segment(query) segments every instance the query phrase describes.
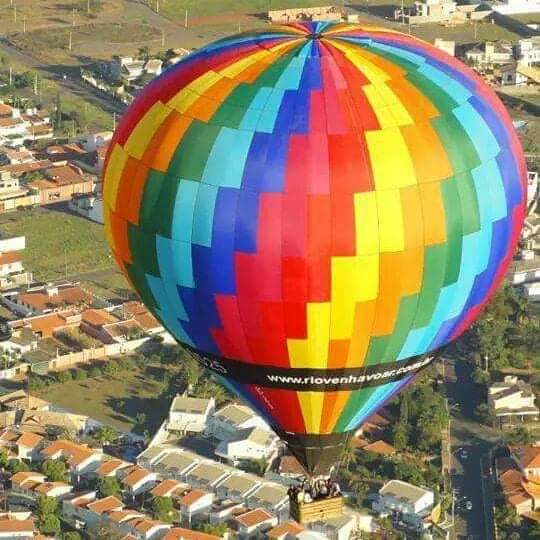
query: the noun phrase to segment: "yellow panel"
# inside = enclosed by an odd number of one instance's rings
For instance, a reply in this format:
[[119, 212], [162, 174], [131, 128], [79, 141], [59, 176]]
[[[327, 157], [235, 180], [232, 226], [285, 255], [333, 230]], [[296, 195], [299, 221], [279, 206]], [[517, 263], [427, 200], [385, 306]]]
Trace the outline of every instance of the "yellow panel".
[[288, 339], [287, 342], [289, 357], [291, 366], [295, 367], [308, 366], [308, 341], [303, 339]]
[[297, 394], [299, 399], [307, 433], [319, 433], [320, 429], [322, 413], [324, 402], [324, 392], [298, 392]]
[[129, 156], [119, 144], [116, 144], [111, 153], [105, 173], [104, 180], [104, 191], [103, 196], [105, 201], [111, 209], [116, 209], [116, 200], [119, 182]]
[[206, 90], [212, 86], [219, 80], [222, 78], [222, 75], [212, 70], [207, 71], [197, 78], [185, 86], [199, 94], [203, 94]]
[[349, 339], [353, 332], [356, 303], [375, 299], [378, 292], [379, 270], [379, 258], [378, 254], [354, 257], [332, 257], [332, 289], [331, 326], [330, 335], [331, 339]]
[[389, 128], [381, 130], [366, 132], [366, 139], [369, 151], [372, 167], [376, 191], [402, 187], [417, 184], [414, 168], [409, 153], [408, 148], [401, 132], [400, 128]]
[[160, 102], [156, 101], [140, 120], [132, 131], [125, 145], [126, 152], [136, 159], [141, 159], [147, 146], [153, 136], [167, 116], [171, 113], [170, 109]]
[[243, 71], [248, 68], [255, 63], [259, 61], [264, 57], [269, 55], [269, 53], [263, 50], [235, 62], [220, 70], [220, 73], [224, 76], [231, 78], [235, 77]]
[[405, 248], [404, 230], [400, 190], [396, 189], [394, 190], [380, 191], [376, 192], [378, 209], [379, 223], [379, 243], [381, 252], [390, 252], [401, 251]]
[[354, 330], [352, 334], [347, 361], [347, 367], [361, 367], [364, 363], [368, 348], [373, 323], [375, 316], [377, 303], [376, 299], [371, 301], [359, 303], [355, 307], [355, 314], [353, 326]]
[[372, 83], [380, 83], [389, 80], [390, 78], [386, 72], [367, 59], [357, 47], [351, 47], [349, 44], [343, 43], [337, 40], [333, 40], [331, 45], [345, 53], [345, 55], [355, 67], [360, 70], [367, 79]]
[[308, 351], [308, 357], [309, 365], [305, 367], [316, 368], [327, 368], [329, 347], [330, 317], [330, 303], [308, 303], [307, 308]]
[[197, 93], [187, 87], [186, 87], [180, 91], [172, 98], [171, 98], [167, 104], [167, 106], [178, 111], [178, 112], [183, 113], [196, 101], [200, 98], [200, 94]]
[[356, 193], [354, 197], [355, 229], [356, 247], [356, 255], [362, 255], [375, 254], [379, 252], [379, 235], [378, 224], [377, 201], [375, 191], [370, 192]]
[[378, 85], [369, 84], [362, 88], [365, 94], [376, 114], [382, 129], [396, 126], [413, 124], [413, 121], [407, 110], [393, 91], [385, 84], [376, 84]]

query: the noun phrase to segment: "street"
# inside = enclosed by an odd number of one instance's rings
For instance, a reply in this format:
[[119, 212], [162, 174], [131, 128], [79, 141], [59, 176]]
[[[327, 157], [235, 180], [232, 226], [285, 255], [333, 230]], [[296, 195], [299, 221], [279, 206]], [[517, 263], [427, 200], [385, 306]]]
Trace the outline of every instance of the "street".
[[475, 421], [474, 410], [480, 401], [478, 389], [471, 379], [472, 366], [466, 362], [447, 359], [445, 369], [446, 390], [452, 415], [450, 436], [451, 454], [450, 466], [452, 487], [455, 494], [455, 538], [471, 540], [493, 540], [494, 534], [492, 504], [492, 483], [489, 477], [489, 452], [499, 437], [496, 431]]

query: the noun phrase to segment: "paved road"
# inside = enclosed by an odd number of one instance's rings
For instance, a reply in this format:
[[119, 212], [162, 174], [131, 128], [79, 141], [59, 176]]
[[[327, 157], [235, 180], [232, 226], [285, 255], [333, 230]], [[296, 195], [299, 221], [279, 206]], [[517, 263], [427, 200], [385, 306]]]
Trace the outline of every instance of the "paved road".
[[[492, 484], [489, 478], [489, 452], [498, 438], [497, 432], [474, 421], [474, 409], [479, 403], [479, 393], [471, 378], [471, 365], [463, 361], [454, 362], [450, 359], [445, 366], [445, 377], [447, 394], [452, 412], [451, 427], [451, 453], [452, 487], [456, 490], [455, 505], [456, 539], [479, 540], [490, 540], [494, 539], [492, 508]], [[467, 500], [473, 505], [471, 511], [466, 508]]]

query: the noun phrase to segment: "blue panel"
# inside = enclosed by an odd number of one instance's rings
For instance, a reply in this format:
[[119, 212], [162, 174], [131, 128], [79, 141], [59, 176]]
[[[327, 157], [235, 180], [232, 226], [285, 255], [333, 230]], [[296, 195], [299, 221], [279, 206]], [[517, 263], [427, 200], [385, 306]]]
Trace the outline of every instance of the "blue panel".
[[458, 103], [461, 104], [467, 101], [471, 96], [471, 92], [457, 81], [434, 67], [428, 63], [424, 63], [417, 71], [422, 74], [434, 83], [454, 100]]
[[175, 204], [173, 214], [171, 231], [173, 240], [191, 242], [192, 236], [192, 231], [195, 207], [198, 190], [200, 183], [189, 180], [181, 179], [177, 190]]
[[481, 161], [487, 161], [495, 157], [498, 153], [500, 149], [497, 141], [483, 119], [472, 105], [467, 102], [454, 109], [453, 113], [465, 130], [473, 143], [476, 149]]
[[491, 107], [489, 103], [484, 102], [478, 95], [473, 95], [469, 100], [469, 102], [478, 112], [482, 117], [495, 137], [498, 143], [500, 148], [505, 148], [510, 146], [510, 138], [506, 127], [497, 114]]
[[205, 246], [210, 246], [211, 242], [214, 208], [218, 188], [204, 183], [200, 183], [195, 208], [192, 239], [193, 243]]
[[236, 290], [234, 266], [234, 252], [235, 232], [238, 198], [238, 189], [222, 188], [219, 191], [215, 207], [213, 235], [211, 253], [212, 261], [211, 265], [212, 275], [212, 291], [214, 295], [219, 294], [235, 294]]
[[240, 187], [245, 163], [249, 150], [253, 136], [253, 132], [235, 129], [227, 127], [223, 127], [218, 134], [206, 163], [202, 179], [203, 183], [219, 186], [224, 186], [238, 188]]
[[259, 194], [245, 190], [240, 190], [239, 195], [236, 217], [235, 234], [235, 250], [247, 253], [255, 253], [257, 246], [257, 227], [259, 219]]

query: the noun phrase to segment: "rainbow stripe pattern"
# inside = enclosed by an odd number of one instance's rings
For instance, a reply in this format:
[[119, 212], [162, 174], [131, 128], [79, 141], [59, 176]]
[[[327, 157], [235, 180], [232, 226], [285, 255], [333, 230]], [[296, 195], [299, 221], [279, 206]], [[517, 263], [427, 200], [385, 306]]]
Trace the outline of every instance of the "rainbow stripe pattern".
[[[196, 51], [161, 75], [142, 91], [123, 117], [110, 146], [104, 176], [107, 235], [117, 261], [147, 306], [180, 342], [210, 355], [241, 361], [247, 366], [273, 366], [290, 370], [359, 368], [403, 360], [431, 352], [459, 336], [475, 319], [504, 276], [519, 237], [524, 214], [526, 172], [522, 151], [504, 106], [482, 80], [460, 62], [423, 41], [387, 29], [341, 23], [303, 23], [269, 28], [224, 39]], [[293, 434], [333, 434], [352, 430], [413, 378], [410, 374], [396, 381], [354, 390], [292, 390], [227, 380], [227, 384], [267, 418], [270, 424]]]

